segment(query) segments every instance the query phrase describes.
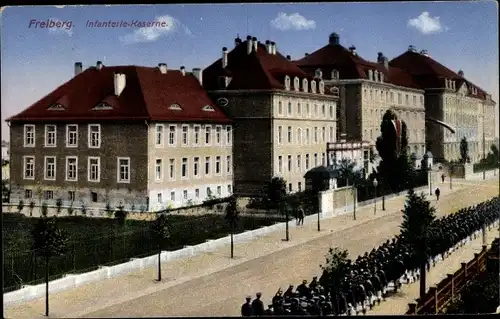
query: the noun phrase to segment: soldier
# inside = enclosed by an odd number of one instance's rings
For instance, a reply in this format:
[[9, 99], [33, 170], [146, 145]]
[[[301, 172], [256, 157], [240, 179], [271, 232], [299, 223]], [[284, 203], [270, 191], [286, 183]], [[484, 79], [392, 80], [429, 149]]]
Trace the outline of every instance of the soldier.
[[304, 208], [303, 210], [302, 206], [299, 206], [298, 209], [298, 216], [297, 225], [300, 226], [298, 225], [303, 225], [305, 216]]
[[241, 307], [241, 315], [244, 316], [252, 316], [252, 312], [251, 297], [249, 296], [246, 297], [246, 301]]
[[441, 177], [443, 184], [445, 180], [445, 175], [443, 174], [442, 173]]
[[294, 296], [293, 290], [294, 286], [292, 285], [290, 285], [288, 289], [285, 292], [283, 296], [286, 298], [293, 298]]
[[435, 194], [438, 201], [439, 199], [440, 194], [440, 190], [438, 187], [435, 191]]
[[298, 286], [296, 290], [299, 294], [299, 296], [303, 297], [304, 296], [308, 296], [309, 294], [309, 288], [307, 286], [307, 280], [303, 280], [302, 284]]
[[262, 316], [264, 313], [264, 307], [263, 302], [259, 299], [261, 298], [261, 294], [260, 292], [256, 294], [256, 299], [254, 299], [251, 305], [253, 315], [256, 316]]

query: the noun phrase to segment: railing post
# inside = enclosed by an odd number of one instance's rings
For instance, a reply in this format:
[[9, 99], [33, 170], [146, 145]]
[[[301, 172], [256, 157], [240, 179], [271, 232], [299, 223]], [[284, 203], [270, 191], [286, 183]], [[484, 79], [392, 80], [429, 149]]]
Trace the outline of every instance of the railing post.
[[438, 294], [437, 287], [431, 287], [429, 290], [431, 296], [433, 297], [434, 301], [434, 310], [437, 315], [438, 311]]
[[417, 309], [417, 304], [413, 303], [409, 303], [408, 306], [409, 306], [409, 310], [408, 313], [411, 314], [417, 314], [416, 311], [417, 311], [416, 307]]
[[480, 254], [476, 253], [474, 253], [474, 257], [476, 264], [477, 274], [481, 273], [480, 272]]
[[465, 263], [461, 263], [461, 266], [464, 271], [464, 280], [466, 281], [468, 277], [467, 274], [467, 264]]
[[453, 299], [454, 295], [454, 275], [450, 274], [447, 274], [448, 280], [450, 280], [451, 284], [451, 296]]

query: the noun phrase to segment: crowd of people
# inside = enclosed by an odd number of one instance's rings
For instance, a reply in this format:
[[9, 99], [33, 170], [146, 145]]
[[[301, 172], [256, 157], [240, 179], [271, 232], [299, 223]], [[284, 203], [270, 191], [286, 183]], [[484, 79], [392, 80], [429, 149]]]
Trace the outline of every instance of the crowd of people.
[[[349, 260], [333, 274], [325, 269], [320, 278], [314, 277], [309, 284], [305, 279], [295, 290], [293, 284], [284, 292], [280, 288], [273, 298], [271, 303], [266, 310], [259, 292], [255, 300], [248, 296], [247, 301], [241, 308], [242, 316], [279, 315], [356, 315], [360, 313], [365, 314], [367, 310], [384, 300], [390, 292], [396, 292], [402, 284], [414, 282], [420, 277], [419, 262], [404, 238], [397, 236], [387, 241], [376, 249], [359, 257], [354, 261]], [[428, 269], [457, 249], [476, 237], [479, 233], [487, 227], [491, 227], [500, 216], [500, 196], [471, 207], [461, 209], [457, 212], [434, 221], [430, 229], [428, 244], [430, 255], [427, 265]]]

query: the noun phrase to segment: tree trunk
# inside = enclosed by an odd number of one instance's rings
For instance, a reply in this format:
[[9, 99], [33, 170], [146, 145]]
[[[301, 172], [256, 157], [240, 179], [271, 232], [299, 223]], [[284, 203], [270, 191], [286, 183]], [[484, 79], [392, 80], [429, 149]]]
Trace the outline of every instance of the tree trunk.
[[288, 241], [289, 241], [289, 217], [288, 208], [285, 212], [286, 216], [286, 228], [285, 226], [286, 235], [285, 240]]
[[233, 234], [234, 230], [232, 227], [230, 236], [231, 242], [231, 258], [234, 258], [234, 247]]
[[422, 300], [423, 302], [426, 291], [426, 274], [427, 270], [426, 267], [426, 263], [425, 261], [420, 263], [420, 291], [419, 295], [421, 302]]
[[162, 280], [161, 271], [161, 248], [159, 245], [158, 250], [158, 281], [161, 281]]
[[45, 273], [46, 291], [46, 297], [45, 310], [45, 314], [48, 318], [49, 314], [49, 259], [47, 255], [45, 258]]

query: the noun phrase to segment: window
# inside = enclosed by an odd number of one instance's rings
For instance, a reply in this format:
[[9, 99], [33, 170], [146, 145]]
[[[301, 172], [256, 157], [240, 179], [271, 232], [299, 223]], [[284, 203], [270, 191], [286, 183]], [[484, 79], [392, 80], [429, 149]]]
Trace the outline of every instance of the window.
[[324, 142], [325, 142], [326, 134], [326, 128], [324, 127], [322, 127], [321, 134], [321, 141]]
[[405, 94], [405, 104], [408, 105], [409, 105], [409, 95], [407, 94]]
[[317, 117], [318, 115], [318, 108], [317, 104], [314, 104], [314, 116]]
[[296, 156], [297, 162], [297, 172], [301, 172], [301, 156], [300, 154]]
[[329, 129], [329, 142], [333, 142], [334, 138], [333, 137], [334, 129], [335, 128], [331, 127]]
[[210, 175], [211, 171], [211, 159], [208, 155], [206, 158], [205, 156], [205, 175]]
[[205, 145], [210, 145], [211, 141], [211, 128], [210, 126], [206, 126], [205, 129]]
[[299, 103], [297, 103], [297, 115], [301, 115], [301, 104]]
[[189, 126], [187, 125], [183, 125], [182, 128], [182, 145], [184, 146], [188, 145], [189, 141]]
[[278, 126], [278, 144], [282, 144], [282, 126]]
[[196, 189], [195, 190], [195, 198], [198, 199], [199, 199], [200, 195], [200, 192], [198, 188]]
[[310, 117], [310, 105], [308, 104], [306, 104], [306, 116], [309, 117]]
[[278, 156], [278, 173], [282, 173], [282, 164], [283, 166], [282, 160], [282, 156]]
[[326, 159], [325, 153], [322, 153], [321, 156], [321, 165], [326, 166], [325, 158]]
[[101, 130], [101, 126], [98, 124], [91, 124], [89, 125], [88, 126], [88, 147], [91, 148], [100, 148], [101, 142], [101, 135], [100, 137]]
[[161, 181], [163, 179], [162, 164], [162, 159], [156, 159], [155, 170], [155, 180], [157, 181]]
[[329, 117], [332, 118], [334, 117], [334, 109], [333, 105], [330, 105], [329, 108]]
[[393, 104], [394, 100], [394, 93], [392, 92], [390, 92], [390, 100]]
[[292, 170], [292, 156], [290, 155], [288, 155], [287, 160], [288, 167], [286, 168], [288, 168], [288, 172], [291, 172]]
[[310, 129], [308, 128], [306, 128], [306, 145], [310, 144]]
[[297, 128], [297, 135], [296, 139], [297, 141], [297, 145], [301, 145], [302, 143], [302, 130], [301, 128]]
[[218, 196], [221, 196], [222, 192], [221, 190], [221, 186], [217, 186], [217, 192]]
[[35, 126], [33, 125], [24, 125], [24, 147], [34, 147], [35, 145]]
[[222, 128], [221, 126], [216, 126], [216, 145], [220, 145], [221, 144], [221, 140]]
[[117, 172], [117, 182], [120, 183], [130, 183], [130, 158], [128, 157], [118, 157], [117, 162], [118, 169]]
[[53, 191], [51, 190], [48, 190], [44, 191], [44, 199], [47, 200], [52, 200], [54, 197]]
[[287, 131], [287, 140], [290, 145], [292, 142], [292, 127], [290, 126], [288, 126]]
[[193, 176], [198, 177], [199, 177], [199, 166], [200, 158], [198, 157], [194, 157], [193, 164]]
[[288, 106], [287, 113], [288, 115], [292, 115], [292, 103], [290, 102], [288, 102]]
[[231, 175], [232, 173], [232, 159], [230, 155], [229, 154], [226, 158], [226, 165], [227, 175]]
[[326, 114], [326, 107], [323, 103], [322, 108], [322, 116], [325, 116]]
[[298, 182], [298, 191], [301, 192], [302, 190], [302, 186], [301, 188], [302, 184], [301, 182]]
[[176, 126], [174, 125], [170, 125], [169, 128], [169, 136], [168, 145], [172, 146], [176, 144]]
[[420, 98], [420, 106], [423, 106], [424, 102], [424, 99], [422, 95]]
[[91, 192], [91, 201], [95, 203], [96, 201], [97, 203], [98, 197], [96, 192]]
[[308, 170], [310, 165], [308, 164], [310, 164], [309, 161], [309, 154], [306, 154], [305, 157], [305, 169]]
[[283, 114], [282, 102], [280, 100], [278, 103], [278, 114], [281, 115]]
[[175, 202], [176, 198], [175, 193], [175, 191], [171, 191], [170, 196], [170, 200]]
[[215, 163], [215, 173], [216, 175], [220, 175], [221, 173], [221, 158], [220, 156], [216, 156]]
[[181, 173], [181, 177], [183, 178], [187, 178], [188, 176], [188, 159], [186, 158], [182, 158]]
[[318, 154], [316, 153], [314, 153], [314, 166], [317, 167], [318, 165]]
[[400, 104], [401, 106], [402, 102], [402, 94], [400, 93], [398, 93], [398, 104]]
[[30, 189], [25, 189], [25, 194], [24, 198], [27, 199], [33, 198], [32, 197], [32, 190]]
[[175, 159], [171, 158], [170, 160], [169, 158], [169, 178], [170, 180], [174, 180], [175, 178]]
[[197, 125], [195, 126], [194, 127], [194, 145], [199, 145], [200, 135], [200, 127], [201, 126]]
[[231, 145], [232, 143], [232, 131], [231, 126], [226, 126], [226, 145]]
[[50, 156], [46, 156], [44, 159], [44, 179], [47, 180], [55, 180], [56, 178], [56, 157]]
[[314, 143], [317, 144], [318, 142], [318, 128], [316, 127], [314, 127]]
[[66, 157], [66, 180], [69, 181], [77, 181], [78, 179], [78, 158], [76, 157]]
[[75, 191], [68, 191], [68, 200], [72, 202], [75, 201], [76, 196], [75, 195]]
[[162, 203], [163, 201], [162, 197], [162, 193], [157, 193], [157, 201], [158, 203]]
[[183, 190], [183, 199], [186, 200], [188, 199], [188, 191], [187, 190]]
[[416, 96], [414, 94], [413, 99], [413, 105], [416, 106], [417, 102]]
[[24, 179], [34, 180], [35, 168], [35, 157], [33, 156], [24, 156]]
[[158, 146], [163, 146], [163, 139], [164, 125], [160, 124], [158, 124], [157, 123], [156, 128], [155, 145]]
[[45, 128], [45, 147], [55, 147], [56, 145], [56, 134], [57, 136], [56, 130], [56, 126], [54, 125], [46, 125]]
[[88, 157], [88, 181], [91, 182], [100, 182], [100, 157]]
[[66, 125], [66, 147], [78, 147], [78, 125]]
[[227, 185], [227, 190], [228, 194], [231, 194], [232, 192], [232, 186], [231, 185]]
[[293, 192], [292, 191], [293, 187], [292, 189], [292, 184], [290, 183], [289, 182], [288, 187], [289, 192]]

